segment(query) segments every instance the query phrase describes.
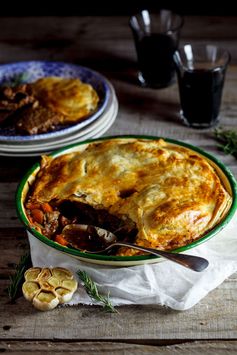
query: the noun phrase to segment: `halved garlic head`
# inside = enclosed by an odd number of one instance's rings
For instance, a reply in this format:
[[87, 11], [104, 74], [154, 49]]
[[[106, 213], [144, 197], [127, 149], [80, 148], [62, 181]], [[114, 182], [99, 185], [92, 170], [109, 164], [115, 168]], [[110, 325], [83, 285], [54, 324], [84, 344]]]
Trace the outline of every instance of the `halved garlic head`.
[[73, 274], [67, 269], [59, 267], [51, 268], [44, 268], [34, 267], [27, 270], [24, 275], [25, 277], [25, 281], [23, 284], [22, 289], [24, 297], [31, 302], [38, 309], [42, 311], [50, 310], [54, 308], [59, 304], [64, 303], [70, 301], [73, 295], [77, 288], [77, 282], [74, 278]]

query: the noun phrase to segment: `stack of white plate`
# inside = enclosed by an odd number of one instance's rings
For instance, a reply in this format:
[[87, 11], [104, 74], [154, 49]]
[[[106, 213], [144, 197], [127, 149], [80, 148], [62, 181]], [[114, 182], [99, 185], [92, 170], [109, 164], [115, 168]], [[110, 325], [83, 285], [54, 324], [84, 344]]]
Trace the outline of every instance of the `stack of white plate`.
[[24, 62], [8, 64], [0, 66], [0, 85], [13, 84], [17, 81], [24, 82], [32, 82], [41, 77], [54, 76], [79, 78], [84, 82], [91, 84], [95, 89], [99, 95], [100, 99], [98, 110], [93, 114], [82, 121], [76, 124], [67, 127], [59, 128], [54, 131], [43, 134], [33, 135], [18, 135], [14, 128], [0, 128], [0, 155], [5, 156], [35, 156], [47, 153], [59, 148], [92, 138], [96, 138], [101, 136], [108, 130], [115, 120], [118, 112], [118, 103], [114, 89], [111, 83], [104, 77], [100, 74], [87, 68], [70, 64], [58, 62], [52, 62], [32, 61], [30, 62]]

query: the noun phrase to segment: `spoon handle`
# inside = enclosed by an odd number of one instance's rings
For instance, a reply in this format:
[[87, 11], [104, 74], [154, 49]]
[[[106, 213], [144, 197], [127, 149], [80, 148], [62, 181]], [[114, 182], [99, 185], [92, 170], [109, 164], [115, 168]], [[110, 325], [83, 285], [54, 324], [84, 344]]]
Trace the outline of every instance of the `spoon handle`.
[[[125, 242], [116, 242], [111, 245], [112, 246], [124, 246], [144, 251], [154, 255], [159, 256], [177, 263], [187, 268], [191, 269], [195, 271], [200, 272], [207, 268], [209, 264], [208, 260], [205, 259], [201, 257], [183, 254], [177, 253], [168, 252], [150, 248], [138, 246], [137, 245]], [[107, 249], [110, 247], [106, 248]]]

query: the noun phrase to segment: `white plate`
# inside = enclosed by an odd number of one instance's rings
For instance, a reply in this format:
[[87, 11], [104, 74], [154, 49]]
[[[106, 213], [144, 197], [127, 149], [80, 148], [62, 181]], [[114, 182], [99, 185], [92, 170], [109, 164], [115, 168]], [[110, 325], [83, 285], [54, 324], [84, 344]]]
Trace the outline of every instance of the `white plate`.
[[47, 147], [54, 147], [57, 143], [57, 145], [63, 143], [65, 145], [72, 140], [72, 138], [78, 137], [83, 137], [87, 135], [93, 136], [91, 135], [96, 132], [105, 126], [110, 119], [113, 114], [115, 105], [118, 105], [116, 97], [114, 93], [110, 101], [108, 106], [103, 114], [95, 121], [89, 125], [84, 128], [74, 132], [64, 137], [55, 138], [55, 140], [53, 141], [40, 142], [35, 144], [0, 144], [0, 155], [2, 151], [3, 152], [15, 152], [15, 153], [31, 151], [38, 151]]
[[38, 142], [34, 141], [32, 142], [28, 141], [18, 142], [13, 141], [11, 142], [0, 142], [0, 155], [5, 156], [33, 156], [38, 155], [42, 152], [49, 151], [65, 146], [72, 143], [95, 137], [98, 137], [102, 134], [111, 126], [115, 119], [117, 114], [118, 108], [118, 103], [113, 85], [108, 81], [110, 80], [105, 79], [109, 92], [109, 99], [106, 107], [103, 113], [97, 119], [90, 123], [86, 126], [82, 128], [79, 127], [78, 130], [69, 133], [64, 136], [55, 137], [54, 139], [47, 140], [43, 140]]
[[18, 80], [19, 83], [33, 82], [40, 78], [48, 76], [52, 76], [78, 78], [87, 83], [91, 84], [97, 92], [100, 98], [99, 106], [96, 112], [76, 124], [65, 127], [59, 127], [52, 132], [50, 132], [34, 135], [18, 135], [13, 127], [11, 128], [0, 128], [0, 142], [14, 142], [18, 143], [37, 142], [54, 139], [57, 137], [61, 137], [76, 131], [84, 127], [98, 118], [104, 111], [108, 103], [111, 92], [108, 86], [107, 81], [102, 75], [90, 69], [76, 65], [60, 62], [30, 61], [28, 62], [22, 62], [0, 65], [0, 84], [10, 85]]
[[113, 108], [113, 112], [111, 112], [111, 114], [108, 118], [106, 123], [102, 128], [100, 127], [97, 131], [93, 130], [92, 132], [88, 133], [85, 135], [78, 137], [76, 135], [72, 137], [72, 139], [66, 143], [62, 142], [56, 143], [54, 147], [50, 146], [51, 147], [45, 147], [41, 149], [34, 151], [17, 152], [16, 150], [11, 152], [12, 151], [6, 151], [0, 150], [0, 155], [2, 156], [17, 157], [27, 157], [38, 156], [42, 154], [46, 154], [51, 152], [56, 149], [69, 146], [91, 138], [98, 138], [100, 137], [111, 127], [115, 120], [117, 115], [118, 109], [118, 104], [117, 99], [116, 99], [114, 104], [112, 108]]

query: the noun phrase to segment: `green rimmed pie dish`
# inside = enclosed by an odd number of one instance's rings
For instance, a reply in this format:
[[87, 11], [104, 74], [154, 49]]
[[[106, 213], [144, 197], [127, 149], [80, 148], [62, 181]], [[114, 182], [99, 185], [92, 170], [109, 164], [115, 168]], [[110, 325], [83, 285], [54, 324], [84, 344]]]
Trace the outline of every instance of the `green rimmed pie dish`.
[[[129, 135], [130, 136], [122, 136], [106, 137], [98, 139], [93, 139], [68, 146], [51, 154], [52, 157], [57, 157], [64, 154], [82, 151], [91, 143], [109, 140], [124, 140], [128, 142], [134, 140], [139, 139], [151, 141], [152, 140], [162, 139], [170, 145], [173, 146], [183, 147], [192, 151], [206, 160], [214, 169], [226, 190], [232, 198], [232, 201], [227, 211], [217, 224], [210, 230], [202, 236], [194, 241], [184, 246], [174, 249], [173, 252], [184, 252], [205, 242], [220, 232], [231, 220], [237, 208], [237, 184], [235, 179], [229, 169], [221, 162], [210, 154], [197, 147], [178, 141], [161, 137]], [[40, 164], [38, 162], [28, 171], [20, 183], [17, 190], [16, 197], [16, 203], [18, 216], [26, 228], [29, 236], [37, 239], [49, 248], [53, 248], [59, 252], [62, 252], [70, 257], [74, 257], [80, 260], [96, 264], [116, 266], [129, 266], [157, 262], [164, 259], [151, 255], [118, 256], [86, 253], [75, 249], [64, 246], [48, 238], [42, 234], [33, 227], [27, 216], [24, 204], [30, 189], [40, 168]]]

